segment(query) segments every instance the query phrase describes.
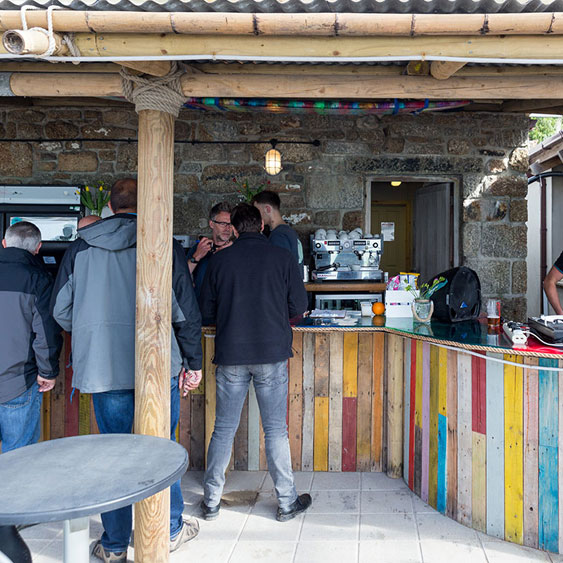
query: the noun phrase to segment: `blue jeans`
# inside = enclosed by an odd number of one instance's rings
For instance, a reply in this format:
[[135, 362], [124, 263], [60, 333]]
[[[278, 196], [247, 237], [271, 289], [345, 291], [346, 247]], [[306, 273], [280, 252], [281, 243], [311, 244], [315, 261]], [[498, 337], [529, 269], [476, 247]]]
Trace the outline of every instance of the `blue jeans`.
[[17, 397], [5, 403], [0, 403], [0, 440], [2, 443], [2, 452], [7, 452], [28, 445], [35, 443], [39, 440], [40, 434], [40, 421], [42, 394], [36, 382], [29, 389]]
[[[120, 390], [92, 394], [95, 414], [100, 433], [132, 433], [135, 406], [134, 401], [134, 390]], [[121, 552], [127, 550], [130, 541], [132, 525], [132, 510], [130, 505], [119, 509], [104, 513], [101, 516], [104, 532], [101, 539], [101, 543], [106, 550], [113, 552]], [[182, 525], [182, 516], [184, 504], [179, 480], [171, 486], [170, 495], [170, 535], [172, 539], [180, 532]], [[180, 410], [180, 396], [178, 386], [178, 377], [171, 379], [171, 439], [175, 441], [175, 431], [178, 423]], [[98, 462], [103, 463], [103, 459]]]
[[231, 366], [218, 365], [216, 369], [216, 413], [214, 429], [208, 450], [206, 471], [204, 477], [204, 502], [209, 507], [217, 506], [220, 502], [225, 481], [225, 471], [230, 461], [232, 446], [251, 378], [255, 389], [265, 436], [265, 445], [269, 471], [273, 481], [280, 508], [286, 509], [296, 500], [297, 494], [294, 484], [287, 428], [287, 403], [288, 383], [287, 360], [280, 363]]

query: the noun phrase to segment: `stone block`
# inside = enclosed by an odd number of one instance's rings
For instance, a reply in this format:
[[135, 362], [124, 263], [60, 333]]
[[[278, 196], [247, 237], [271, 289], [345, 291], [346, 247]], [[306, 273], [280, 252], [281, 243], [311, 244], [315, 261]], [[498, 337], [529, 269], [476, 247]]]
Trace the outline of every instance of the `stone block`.
[[98, 154], [100, 161], [111, 161], [115, 160], [116, 156], [116, 154], [114, 150], [99, 150]]
[[509, 164], [511, 168], [520, 172], [526, 173], [528, 169], [529, 165], [529, 150], [525, 147], [518, 147], [511, 152], [509, 159]]
[[477, 221], [481, 220], [481, 200], [466, 200], [463, 204], [463, 222], [465, 223]]
[[193, 162], [203, 162], [207, 163], [215, 161], [223, 161], [225, 157], [224, 154], [224, 146], [217, 144], [182, 144], [181, 153], [182, 165], [184, 161]]
[[484, 201], [486, 210], [484, 214], [486, 221], [502, 221], [506, 218], [508, 211], [508, 204], [506, 201], [498, 200], [489, 200]]
[[0, 175], [4, 177], [23, 177], [21, 178], [31, 177], [33, 173], [32, 166], [32, 157], [33, 153], [31, 145], [26, 143], [22, 143], [0, 142]]
[[177, 120], [175, 123], [174, 132], [174, 136], [175, 140], [181, 140], [183, 141], [192, 140], [193, 136], [193, 131], [194, 127], [192, 123], [180, 121]]
[[516, 294], [526, 294], [527, 290], [527, 265], [526, 261], [515, 261], [512, 265], [512, 289], [511, 293]]
[[81, 130], [81, 136], [86, 138], [99, 139], [110, 138], [117, 139], [121, 139], [124, 141], [137, 138], [137, 128], [128, 128], [99, 124], [90, 124], [82, 127]]
[[526, 226], [515, 226], [504, 224], [499, 224], [489, 223], [482, 226], [482, 235], [481, 250], [483, 256], [509, 258], [518, 258], [525, 259], [527, 255], [527, 230]]
[[102, 120], [104, 124], [122, 126], [127, 124], [133, 126], [137, 126], [138, 119], [136, 112], [132, 110], [122, 109], [111, 109], [102, 113]]
[[478, 256], [480, 250], [481, 240], [481, 223], [466, 223], [462, 225], [462, 248], [463, 256], [467, 258], [472, 258]]
[[174, 175], [174, 194], [184, 194], [197, 191], [198, 189], [198, 177], [193, 175], [179, 174]]
[[526, 199], [512, 199], [510, 202], [510, 222], [526, 222], [528, 219], [528, 204]]
[[501, 298], [501, 313], [504, 318], [519, 322], [527, 322], [527, 301], [526, 297], [515, 297], [513, 298]]
[[217, 116], [214, 116], [216, 120], [212, 121], [207, 120], [205, 123], [198, 124], [196, 136], [197, 140], [210, 141], [217, 140], [221, 141], [228, 140], [237, 140], [239, 133], [237, 129], [237, 125], [225, 120], [217, 119]]
[[8, 118], [11, 121], [20, 122], [41, 123], [45, 118], [47, 113], [31, 109], [25, 109], [23, 110], [12, 110], [7, 112]]
[[97, 155], [93, 152], [88, 152], [72, 153], [64, 152], [59, 154], [58, 163], [58, 169], [61, 171], [72, 172], [76, 172], [80, 171], [83, 172], [96, 171], [98, 168], [98, 162]]
[[320, 227], [326, 228], [329, 227], [340, 227], [341, 223], [340, 218], [340, 211], [321, 211], [314, 214], [314, 223]]
[[43, 137], [43, 126], [40, 124], [21, 122], [23, 123], [17, 123], [17, 138], [39, 138]]
[[482, 294], [493, 295], [505, 295], [511, 293], [511, 262], [507, 260], [490, 260], [475, 258], [463, 264], [476, 271], [480, 280]]
[[484, 156], [503, 157], [506, 155], [505, 151], [501, 150], [485, 149], [481, 149], [477, 152], [482, 155]]
[[282, 212], [282, 216], [285, 222], [293, 226], [302, 225], [310, 225], [312, 222], [312, 218], [311, 213], [304, 209], [297, 209], [290, 212]]
[[138, 167], [137, 165], [138, 157], [138, 144], [119, 144], [117, 150], [116, 171], [121, 172], [136, 172]]
[[55, 121], [71, 121], [78, 122], [82, 117], [82, 111], [75, 109], [60, 109], [56, 110], [50, 110], [48, 114], [48, 119]]
[[[100, 163], [97, 172], [101, 175], [107, 175], [114, 174], [115, 170], [114, 162], [112, 161], [108, 161], [110, 162], [104, 162]], [[108, 185], [111, 185], [111, 181], [110, 184]]]
[[519, 129], [510, 129], [500, 130], [497, 128], [492, 133], [491, 139], [489, 143], [490, 146], [499, 147], [519, 147], [526, 143], [528, 136], [528, 132], [527, 128]]
[[361, 210], [357, 210], [344, 213], [342, 221], [342, 229], [349, 231], [355, 228], [360, 227], [364, 230], [365, 220], [365, 213]]
[[401, 157], [393, 157], [385, 156], [372, 158], [360, 157], [347, 159], [347, 170], [353, 173], [410, 173], [425, 174], [434, 173], [441, 174], [448, 173], [457, 174], [462, 173], [481, 172], [482, 168], [482, 162], [480, 158], [451, 157], [440, 155], [439, 156]]
[[471, 150], [470, 144], [467, 140], [463, 139], [450, 139], [447, 144], [447, 149], [448, 153], [457, 155], [461, 155], [468, 154]]
[[185, 174], [200, 174], [202, 171], [202, 166], [200, 163], [188, 162], [181, 162], [179, 172]]
[[383, 152], [388, 153], [402, 153], [404, 149], [405, 141], [404, 137], [395, 136], [393, 137], [385, 137], [383, 148]]
[[195, 235], [199, 234], [202, 229], [202, 225], [207, 226], [209, 211], [214, 202], [202, 194], [196, 193], [185, 195], [175, 195], [173, 205], [173, 230], [174, 234], [188, 234]]
[[337, 141], [331, 141], [323, 143], [322, 149], [325, 154], [356, 155], [368, 155], [372, 154], [372, 151], [366, 143]]
[[500, 177], [489, 185], [484, 191], [484, 194], [496, 196], [505, 196], [519, 198], [526, 197], [528, 189], [527, 179], [525, 175], [521, 174], [517, 175], [509, 175]]
[[359, 138], [363, 141], [374, 143], [377, 145], [383, 145], [385, 139], [385, 135], [383, 130], [379, 124], [373, 127], [365, 128], [358, 128], [357, 130]]
[[[306, 207], [304, 198], [302, 194], [298, 193], [293, 194], [287, 193], [279, 193], [280, 199], [280, 205], [282, 212], [289, 210], [293, 211], [296, 210], [302, 210]], [[265, 190], [270, 188], [270, 186], [266, 186]]]
[[234, 177], [240, 182], [247, 180], [252, 188], [266, 183], [265, 174], [263, 170], [257, 165], [238, 166], [232, 165], [216, 164], [204, 167], [201, 179], [201, 190], [208, 193], [225, 194], [236, 194], [239, 188], [233, 180]]
[[46, 172], [47, 171], [52, 171], [56, 169], [56, 162], [52, 161], [45, 161], [38, 163], [37, 168], [40, 171]]
[[328, 175], [324, 175], [311, 174], [308, 179], [306, 187], [306, 203], [308, 208], [312, 210], [323, 209], [357, 209], [362, 207], [364, 202], [364, 186], [362, 176], [338, 175], [339, 174]]
[[407, 143], [404, 149], [404, 153], [408, 154], [431, 155], [442, 155], [444, 152], [444, 146], [441, 141], [433, 142], [430, 140], [418, 143], [410, 143], [407, 137]]
[[498, 174], [506, 170], [507, 166], [506, 162], [503, 160], [497, 159], [493, 159], [488, 161], [486, 166], [488, 171], [489, 172], [493, 174]]

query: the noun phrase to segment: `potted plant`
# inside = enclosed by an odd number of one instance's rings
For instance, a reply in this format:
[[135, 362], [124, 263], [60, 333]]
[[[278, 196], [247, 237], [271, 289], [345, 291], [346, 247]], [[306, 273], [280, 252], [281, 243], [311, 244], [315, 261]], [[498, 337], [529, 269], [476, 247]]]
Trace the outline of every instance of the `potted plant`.
[[430, 321], [434, 309], [434, 305], [430, 298], [438, 290], [447, 284], [447, 280], [442, 276], [434, 278], [431, 283], [427, 282], [422, 284], [418, 289], [410, 285], [405, 288], [414, 296], [414, 300], [411, 306], [412, 308], [413, 315], [417, 321], [425, 323]]
[[255, 187], [251, 187], [247, 179], [240, 181], [236, 179], [238, 178], [233, 178], [233, 181], [236, 185], [240, 200], [247, 203], [251, 203], [254, 196], [263, 191], [267, 184], [270, 184], [270, 180], [269, 182], [260, 184]]
[[92, 188], [88, 185], [83, 188], [80, 192], [81, 203], [88, 209], [89, 209], [92, 215], [96, 215], [101, 217], [104, 208], [109, 202], [111, 193], [104, 182], [102, 181], [94, 184]]

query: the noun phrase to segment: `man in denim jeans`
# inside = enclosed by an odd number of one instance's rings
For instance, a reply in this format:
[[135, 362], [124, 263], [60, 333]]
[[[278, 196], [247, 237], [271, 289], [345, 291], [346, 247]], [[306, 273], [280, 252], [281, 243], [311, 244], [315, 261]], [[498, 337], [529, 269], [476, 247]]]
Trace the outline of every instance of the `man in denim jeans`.
[[204, 478], [204, 498], [201, 504], [202, 515], [207, 521], [218, 517], [227, 466], [231, 456], [232, 445], [249, 385], [252, 380], [256, 393], [265, 435], [266, 454], [278, 501], [277, 520], [286, 522], [305, 510], [311, 505], [311, 497], [307, 494], [297, 495], [294, 483], [286, 421], [288, 384], [287, 361], [291, 356], [292, 334], [289, 319], [303, 313], [307, 306], [307, 297], [298, 263], [288, 250], [271, 245], [262, 234], [263, 222], [258, 209], [247, 204], [240, 204], [231, 213], [231, 222], [237, 240], [231, 246], [211, 258], [202, 288], [200, 306], [204, 324], [217, 324], [214, 364], [216, 364], [216, 413], [215, 424], [207, 455], [207, 468]]
[[[54, 317], [64, 329], [72, 332], [73, 386], [86, 393], [92, 393], [95, 414], [100, 433], [131, 433], [134, 415], [135, 359], [135, 299], [137, 223], [136, 219], [137, 183], [133, 178], [116, 181], [111, 192], [110, 207], [116, 214], [78, 230], [79, 238], [69, 248], [64, 257], [56, 280], [52, 303]], [[171, 414], [170, 427], [173, 440], [179, 417], [179, 384], [188, 390], [197, 386], [201, 377], [202, 356], [201, 347], [201, 319], [183, 250], [178, 242], [174, 242], [172, 276], [172, 324], [170, 380]], [[106, 562], [125, 562], [132, 529], [132, 510], [129, 506], [102, 514], [104, 533], [95, 545], [92, 554]], [[197, 535], [199, 528], [196, 519], [183, 519], [183, 499], [179, 480], [170, 489], [170, 551]], [[184, 369], [188, 370], [190, 377], [183, 381]]]
[[49, 305], [53, 284], [51, 277], [36, 256], [41, 246], [41, 233], [35, 225], [21, 221], [9, 227], [6, 231], [0, 251], [0, 357], [0, 439], [3, 453], [37, 442], [40, 434], [40, 416], [42, 393], [52, 389], [59, 371], [59, 357], [62, 344], [61, 329], [54, 321], [49, 311]]

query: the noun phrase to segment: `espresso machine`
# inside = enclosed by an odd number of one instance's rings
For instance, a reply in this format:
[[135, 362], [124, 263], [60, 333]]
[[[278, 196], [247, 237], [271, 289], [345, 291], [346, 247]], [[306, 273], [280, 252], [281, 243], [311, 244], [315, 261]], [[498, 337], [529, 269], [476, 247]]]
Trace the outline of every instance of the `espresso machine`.
[[312, 279], [322, 281], [346, 280], [350, 281], [357, 280], [383, 281], [384, 272], [379, 268], [383, 249], [383, 240], [381, 235], [368, 235], [363, 237], [359, 229], [350, 232], [340, 231], [338, 235], [334, 232], [319, 229], [311, 238], [311, 249], [314, 265], [312, 273]]

